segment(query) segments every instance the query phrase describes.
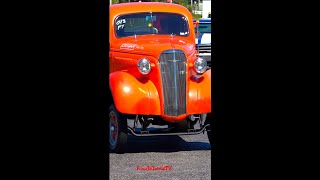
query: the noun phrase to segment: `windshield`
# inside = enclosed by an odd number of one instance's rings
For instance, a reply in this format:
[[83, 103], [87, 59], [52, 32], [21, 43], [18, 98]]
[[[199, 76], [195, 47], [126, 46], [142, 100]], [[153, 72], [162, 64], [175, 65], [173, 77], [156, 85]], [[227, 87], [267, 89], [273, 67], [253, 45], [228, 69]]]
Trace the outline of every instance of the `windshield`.
[[115, 31], [117, 37], [124, 37], [136, 35], [156, 34], [165, 35], [171, 35], [171, 34], [179, 36], [189, 36], [189, 31], [187, 18], [183, 16], [178, 14], [166, 13], [139, 13], [137, 14], [131, 14], [119, 16], [115, 21]]
[[201, 33], [211, 33], [211, 23], [205, 23], [201, 24], [201, 22], [196, 29], [197, 30]]

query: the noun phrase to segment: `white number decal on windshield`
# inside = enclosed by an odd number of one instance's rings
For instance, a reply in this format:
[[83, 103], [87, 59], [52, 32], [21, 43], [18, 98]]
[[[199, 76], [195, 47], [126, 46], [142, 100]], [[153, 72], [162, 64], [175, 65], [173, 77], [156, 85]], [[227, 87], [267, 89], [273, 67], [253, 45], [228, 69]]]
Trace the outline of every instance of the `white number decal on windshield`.
[[125, 25], [126, 21], [125, 19], [119, 19], [121, 20], [117, 20], [116, 24], [117, 26], [117, 30], [123, 29]]

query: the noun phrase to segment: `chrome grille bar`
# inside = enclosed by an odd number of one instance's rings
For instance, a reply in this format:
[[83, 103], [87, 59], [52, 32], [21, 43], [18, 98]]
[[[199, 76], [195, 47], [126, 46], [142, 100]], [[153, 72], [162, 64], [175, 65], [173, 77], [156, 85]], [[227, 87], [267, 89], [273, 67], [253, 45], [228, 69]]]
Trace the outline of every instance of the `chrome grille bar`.
[[186, 57], [182, 50], [168, 50], [163, 52], [160, 56], [159, 60], [159, 64], [161, 75], [163, 92], [164, 112], [165, 115], [174, 116], [178, 116], [186, 113]]
[[211, 45], [199, 45], [199, 53], [211, 53]]

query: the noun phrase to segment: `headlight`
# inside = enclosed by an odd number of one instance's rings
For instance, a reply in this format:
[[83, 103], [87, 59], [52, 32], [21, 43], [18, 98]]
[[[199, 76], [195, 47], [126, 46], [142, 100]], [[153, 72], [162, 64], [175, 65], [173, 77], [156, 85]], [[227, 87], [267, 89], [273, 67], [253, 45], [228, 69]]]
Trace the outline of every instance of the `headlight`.
[[201, 74], [205, 72], [207, 68], [207, 64], [206, 60], [203, 60], [205, 59], [199, 57], [199, 59], [198, 57], [194, 63], [194, 68], [196, 72], [196, 73]]
[[145, 75], [149, 73], [151, 70], [151, 64], [149, 60], [145, 58], [141, 58], [143, 59], [139, 60], [138, 64], [138, 68], [140, 72], [141, 73]]

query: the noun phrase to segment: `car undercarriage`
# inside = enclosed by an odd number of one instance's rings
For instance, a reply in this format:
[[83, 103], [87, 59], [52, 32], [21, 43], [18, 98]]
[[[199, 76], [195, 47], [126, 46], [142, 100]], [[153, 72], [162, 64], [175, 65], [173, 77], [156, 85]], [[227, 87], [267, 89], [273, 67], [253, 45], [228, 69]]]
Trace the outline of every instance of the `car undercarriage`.
[[207, 114], [199, 114], [195, 115], [191, 115], [180, 123], [173, 123], [167, 122], [163, 120], [158, 116], [150, 116], [136, 115], [134, 119], [127, 118], [127, 129], [129, 133], [135, 136], [147, 136], [170, 135], [193, 135], [203, 133], [206, 131], [210, 131], [210, 124], [206, 120]]

